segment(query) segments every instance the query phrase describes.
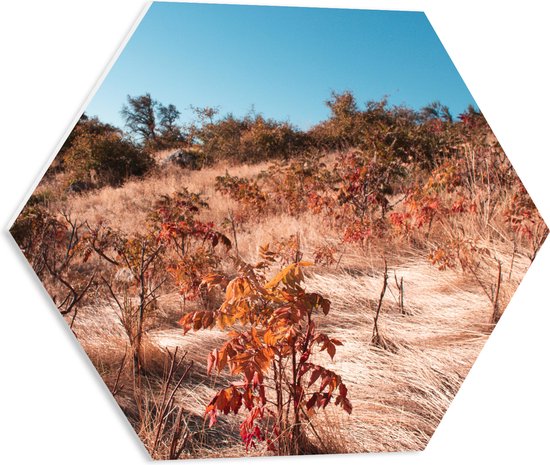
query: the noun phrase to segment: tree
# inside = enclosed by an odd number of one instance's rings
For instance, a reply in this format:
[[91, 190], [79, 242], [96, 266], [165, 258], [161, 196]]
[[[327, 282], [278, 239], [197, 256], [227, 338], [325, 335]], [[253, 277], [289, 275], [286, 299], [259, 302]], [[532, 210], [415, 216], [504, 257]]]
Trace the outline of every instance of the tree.
[[196, 107], [191, 104], [191, 109], [198, 119], [203, 126], [206, 124], [214, 124], [214, 119], [219, 113], [219, 107], [211, 107], [207, 106], [203, 107]]
[[161, 128], [161, 132], [174, 132], [178, 130], [177, 121], [181, 113], [177, 109], [172, 103], [167, 106], [159, 104], [158, 109], [158, 114], [160, 118], [159, 124]]
[[128, 104], [123, 106], [121, 113], [129, 130], [140, 138], [142, 143], [146, 146], [157, 142], [157, 119], [156, 114], [159, 104], [156, 100], [152, 99], [151, 95], [148, 93], [144, 95], [135, 97], [127, 96]]
[[427, 121], [434, 119], [440, 120], [444, 122], [451, 123], [453, 122], [453, 118], [448, 106], [442, 104], [438, 101], [434, 101], [420, 110], [420, 116], [422, 120]]
[[163, 145], [170, 145], [182, 141], [183, 139], [181, 131], [177, 123], [181, 113], [177, 109], [172, 103], [166, 106], [159, 104], [157, 113], [159, 118], [160, 136], [161, 136]]

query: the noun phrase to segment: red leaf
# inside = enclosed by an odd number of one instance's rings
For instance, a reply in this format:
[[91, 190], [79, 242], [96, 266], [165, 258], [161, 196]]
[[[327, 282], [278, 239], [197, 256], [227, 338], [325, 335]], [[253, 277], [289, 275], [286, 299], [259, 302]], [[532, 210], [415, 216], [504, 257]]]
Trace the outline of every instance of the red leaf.
[[306, 408], [307, 410], [311, 410], [316, 404], [319, 395], [318, 393], [314, 393], [309, 400], [308, 400], [306, 404]]
[[321, 367], [317, 367], [312, 371], [308, 387], [312, 386], [315, 383], [322, 373], [323, 369]]
[[328, 373], [323, 377], [319, 391], [320, 392], [322, 392], [325, 388], [325, 387], [329, 385], [333, 377], [330, 373]]
[[330, 343], [327, 343], [327, 351], [331, 358], [332, 359], [334, 359], [335, 354], [336, 350], [335, 346], [332, 342], [328, 342]]
[[344, 383], [340, 383], [339, 388], [339, 392], [340, 396], [344, 397], [344, 399], [347, 395], [347, 391], [348, 392], [347, 388]]

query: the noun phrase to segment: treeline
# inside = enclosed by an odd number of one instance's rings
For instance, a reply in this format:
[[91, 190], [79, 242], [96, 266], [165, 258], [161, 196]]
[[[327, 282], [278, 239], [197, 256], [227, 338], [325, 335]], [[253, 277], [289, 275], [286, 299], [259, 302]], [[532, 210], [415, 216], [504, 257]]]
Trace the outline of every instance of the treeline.
[[177, 149], [187, 154], [193, 168], [201, 168], [224, 160], [236, 163], [256, 163], [264, 161], [288, 160], [305, 154], [312, 155], [354, 149], [363, 151], [378, 162], [398, 161], [415, 163], [421, 168], [431, 168], [466, 136], [470, 137], [472, 127], [482, 128], [481, 134], [490, 132], [481, 113], [470, 107], [455, 122], [447, 107], [437, 102], [431, 104], [418, 111], [402, 106], [390, 106], [386, 100], [368, 102], [361, 108], [351, 92], [335, 93], [325, 102], [330, 110], [330, 117], [304, 132], [286, 121], [278, 121], [252, 112], [240, 118], [232, 114], [220, 115], [218, 109], [210, 107], [192, 107], [195, 117], [191, 123], [181, 124], [180, 112], [173, 104], [165, 105], [155, 100], [148, 94], [128, 98], [121, 111], [125, 124], [124, 130], [83, 115], [68, 138], [49, 170], [48, 175], [63, 172], [69, 174], [69, 186], [75, 191], [107, 185], [119, 185], [132, 176], [142, 176], [155, 165], [153, 154], [161, 150]]

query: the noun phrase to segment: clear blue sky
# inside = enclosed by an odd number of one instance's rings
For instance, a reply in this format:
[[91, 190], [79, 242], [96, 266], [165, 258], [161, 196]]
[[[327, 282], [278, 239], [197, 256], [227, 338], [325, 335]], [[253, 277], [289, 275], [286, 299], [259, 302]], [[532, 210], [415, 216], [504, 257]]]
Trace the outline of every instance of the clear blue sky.
[[219, 106], [222, 114], [230, 112], [243, 117], [254, 105], [255, 111], [280, 120], [288, 120], [302, 128], [307, 128], [328, 116], [328, 110], [324, 103], [332, 91], [351, 90], [360, 104], [388, 96], [391, 104], [404, 104], [417, 109], [435, 100], [442, 101], [456, 115], [475, 102], [424, 14], [415, 12], [186, 4], [157, 2], [152, 5], [86, 110], [87, 114], [122, 127], [120, 110], [128, 94], [134, 96], [149, 92], [156, 99], [165, 104], [173, 103], [182, 113], [182, 122], [188, 121], [192, 116], [189, 106]]

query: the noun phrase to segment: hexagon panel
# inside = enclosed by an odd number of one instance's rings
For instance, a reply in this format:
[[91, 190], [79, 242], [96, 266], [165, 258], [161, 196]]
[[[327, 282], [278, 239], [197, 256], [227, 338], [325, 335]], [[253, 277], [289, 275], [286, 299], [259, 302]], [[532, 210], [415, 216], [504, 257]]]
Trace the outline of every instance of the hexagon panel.
[[547, 227], [424, 14], [411, 12], [167, 3], [152, 4], [11, 228], [14, 239], [153, 459], [347, 453], [423, 450], [547, 235]]

